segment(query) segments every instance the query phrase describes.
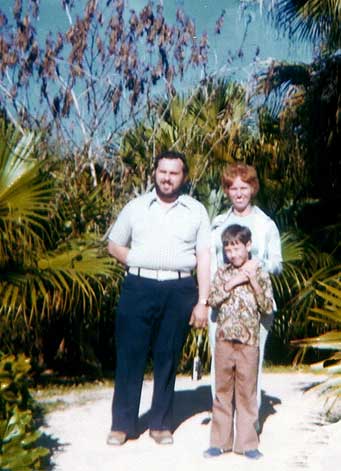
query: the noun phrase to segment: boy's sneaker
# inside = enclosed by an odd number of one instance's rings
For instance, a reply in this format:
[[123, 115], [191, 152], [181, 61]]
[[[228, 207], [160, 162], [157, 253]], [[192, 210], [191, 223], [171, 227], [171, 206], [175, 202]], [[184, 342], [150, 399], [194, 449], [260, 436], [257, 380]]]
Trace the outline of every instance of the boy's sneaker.
[[233, 450], [226, 450], [216, 447], [211, 447], [206, 450], [205, 450], [203, 454], [204, 458], [212, 458], [217, 457], [225, 453], [232, 451]]
[[263, 455], [258, 449], [252, 449], [254, 450], [249, 450], [244, 452], [244, 456], [250, 459], [257, 460], [264, 456]]

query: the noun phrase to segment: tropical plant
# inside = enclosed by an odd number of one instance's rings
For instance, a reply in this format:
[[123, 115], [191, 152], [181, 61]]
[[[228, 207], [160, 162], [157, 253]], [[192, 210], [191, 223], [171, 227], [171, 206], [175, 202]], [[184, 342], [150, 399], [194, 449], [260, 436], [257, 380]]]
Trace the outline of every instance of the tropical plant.
[[313, 348], [327, 352], [334, 351], [333, 354], [319, 362], [311, 365], [312, 371], [321, 372], [327, 374], [327, 379], [318, 385], [317, 389], [329, 399], [331, 403], [331, 407], [338, 398], [341, 398], [341, 272], [339, 271], [334, 275], [319, 282], [315, 292], [322, 304], [311, 309], [310, 319], [321, 324], [331, 330], [319, 336], [292, 341], [293, 344], [305, 348]]
[[56, 231], [57, 222], [63, 214], [55, 204], [54, 196], [57, 192], [58, 182], [52, 179], [47, 167], [47, 159], [37, 159], [38, 142], [33, 133], [28, 133], [24, 136], [3, 124], [0, 130], [0, 223], [1, 227], [0, 242], [0, 314], [1, 346], [8, 351], [17, 348], [28, 349], [31, 354], [41, 355], [44, 338], [43, 332], [52, 320], [75, 316], [80, 320], [84, 317], [83, 323], [97, 312], [105, 292], [104, 279], [114, 275], [114, 266], [111, 260], [105, 253], [98, 237], [78, 233], [78, 239], [68, 237], [62, 232]]
[[7, 355], [0, 354], [0, 464], [1, 470], [8, 471], [30, 471], [36, 469], [41, 469], [41, 459], [49, 453], [47, 449], [36, 445], [36, 443], [41, 434], [36, 428], [35, 422], [33, 418], [33, 412], [35, 409], [35, 403], [29, 392], [29, 387], [30, 364], [29, 360], [22, 355], [15, 357], [12, 355]]
[[[34, 137], [32, 133], [22, 137], [10, 129], [0, 134], [1, 191], [0, 196], [2, 232], [0, 242], [1, 265], [3, 274], [1, 281], [1, 301], [0, 312], [6, 316], [24, 316], [28, 321], [38, 314], [44, 316], [56, 310], [67, 311], [73, 302], [81, 302], [91, 308], [94, 297], [94, 291], [89, 280], [95, 281], [97, 275], [108, 275], [112, 273], [109, 258], [99, 257], [98, 246], [93, 242], [71, 240], [54, 248], [51, 252], [46, 252], [49, 236], [48, 225], [51, 221], [52, 199], [52, 179], [40, 172], [42, 165], [34, 156]], [[49, 285], [55, 289], [49, 291]]]
[[294, 67], [287, 64], [275, 63], [271, 66], [267, 73], [263, 75], [259, 83], [259, 90], [266, 95], [266, 107], [269, 102], [280, 102], [282, 106], [276, 106], [276, 115], [272, 114], [272, 118], [277, 124], [278, 128], [281, 133], [280, 140], [287, 148], [289, 154], [288, 158], [295, 159], [301, 168], [301, 172], [305, 172], [307, 178], [301, 178], [302, 184], [300, 200], [305, 193], [310, 199], [309, 207], [313, 209], [313, 203], [317, 209], [321, 208], [321, 216], [325, 221], [328, 214], [335, 220], [335, 203], [340, 199], [340, 162], [338, 158], [338, 153], [340, 142], [340, 135], [339, 102], [341, 94], [340, 80], [341, 60], [338, 55], [333, 56], [317, 59], [313, 64]]
[[341, 32], [340, 28], [341, 16], [341, 5], [340, 0], [275, 0], [272, 4], [272, 10], [271, 8], [272, 17], [277, 27], [281, 30], [289, 34], [292, 39], [300, 40], [307, 39], [323, 47], [328, 52], [338, 50], [341, 46]]
[[19, 411], [16, 407], [8, 420], [0, 419], [0, 462], [1, 470], [6, 471], [21, 471], [42, 470], [41, 463], [41, 459], [49, 453], [48, 449], [36, 445], [36, 442], [42, 433], [32, 430], [32, 414], [28, 411]]
[[[324, 279], [330, 279], [340, 270], [334, 258], [319, 252], [319, 249], [308, 243], [308, 238], [300, 238], [292, 233], [282, 235], [282, 245], [284, 260], [282, 274], [272, 278], [279, 310], [276, 315], [271, 340], [278, 350], [276, 354], [285, 355], [286, 361], [294, 359], [295, 356], [299, 357], [302, 352], [297, 350], [293, 339], [322, 335], [330, 329], [330, 324], [319, 322], [314, 318], [308, 315], [310, 311], [318, 306], [318, 300], [316, 294], [316, 290], [320, 281]], [[293, 257], [290, 261], [289, 252], [293, 252]], [[289, 262], [285, 261], [289, 254]]]

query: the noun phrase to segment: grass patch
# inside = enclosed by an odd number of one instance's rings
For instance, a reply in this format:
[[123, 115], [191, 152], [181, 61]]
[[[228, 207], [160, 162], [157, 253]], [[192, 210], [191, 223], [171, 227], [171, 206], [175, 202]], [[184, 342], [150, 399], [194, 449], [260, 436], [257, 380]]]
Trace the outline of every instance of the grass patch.
[[88, 391], [93, 391], [100, 388], [107, 387], [111, 387], [113, 384], [113, 382], [109, 380], [105, 379], [103, 380], [98, 380], [79, 383], [80, 382], [72, 382], [71, 380], [67, 380], [65, 383], [55, 384], [45, 384], [43, 387], [39, 386], [32, 391], [32, 395], [33, 394], [37, 400], [46, 399], [50, 397], [66, 395], [72, 392], [73, 393]]
[[81, 405], [96, 398], [103, 389], [112, 388], [113, 384], [112, 380], [99, 380], [86, 382], [73, 382], [68, 379], [64, 382], [49, 384], [35, 388], [30, 391], [35, 400], [37, 401], [45, 414], [58, 410], [62, 410], [75, 405]]

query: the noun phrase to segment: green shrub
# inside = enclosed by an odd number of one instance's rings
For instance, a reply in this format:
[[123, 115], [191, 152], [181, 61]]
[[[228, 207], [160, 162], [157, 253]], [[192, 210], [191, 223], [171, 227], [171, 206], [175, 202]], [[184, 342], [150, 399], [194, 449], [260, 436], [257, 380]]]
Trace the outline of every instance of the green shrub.
[[28, 381], [30, 369], [30, 361], [23, 355], [19, 355], [17, 358], [13, 355], [6, 355], [0, 354], [0, 469], [3, 471], [28, 471], [41, 469], [40, 458], [48, 454], [48, 449], [36, 446], [35, 445], [41, 434], [35, 427], [33, 416], [34, 402], [29, 392]]

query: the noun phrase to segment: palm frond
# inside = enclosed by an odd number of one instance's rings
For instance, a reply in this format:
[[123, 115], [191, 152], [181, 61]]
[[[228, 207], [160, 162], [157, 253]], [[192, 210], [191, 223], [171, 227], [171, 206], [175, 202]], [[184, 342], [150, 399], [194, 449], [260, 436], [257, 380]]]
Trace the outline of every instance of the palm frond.
[[341, 44], [341, 33], [340, 29], [341, 15], [341, 8], [339, 0], [277, 0], [274, 4], [271, 13], [272, 20], [279, 29], [289, 34], [289, 37], [305, 41], [306, 40], [311, 41], [316, 44], [322, 44], [330, 51], [337, 50]]
[[292, 341], [292, 344], [305, 348], [310, 347], [322, 350], [336, 350], [336, 352], [327, 359], [311, 365], [313, 371], [326, 373], [328, 375], [327, 379], [317, 386], [319, 392], [327, 397], [334, 399], [341, 396], [341, 300], [341, 289], [340, 270], [338, 270], [332, 276], [328, 276], [324, 280], [319, 282], [319, 287], [316, 291], [316, 295], [323, 303], [322, 307], [315, 307], [310, 310], [316, 315], [309, 316], [310, 319], [323, 323], [328, 326], [333, 325], [334, 329], [318, 336]]
[[0, 238], [0, 255], [3, 260], [8, 249], [6, 246], [14, 244], [24, 235], [23, 239], [26, 240], [26, 235], [38, 244], [40, 243], [41, 234], [48, 219], [51, 207], [52, 185], [51, 181], [44, 180], [41, 175], [42, 165], [34, 156], [37, 138], [32, 132], [20, 136], [11, 128], [5, 130], [3, 126], [0, 130], [0, 219], [2, 227], [2, 234]]
[[[337, 312], [340, 316], [340, 323], [341, 321], [341, 272], [337, 272], [336, 275], [328, 279], [324, 282], [320, 282], [320, 285], [325, 288], [325, 291], [317, 290], [316, 292], [319, 297], [324, 301], [326, 310], [332, 310], [333, 312]], [[332, 281], [335, 285], [328, 284]]]
[[105, 278], [111, 277], [118, 274], [120, 270], [109, 256], [99, 256], [99, 248], [93, 245], [86, 245], [76, 248], [76, 243], [70, 248], [63, 247], [47, 254], [41, 254], [36, 267], [28, 267], [24, 270], [6, 273], [6, 279], [0, 282], [0, 295], [2, 299], [0, 312], [7, 316], [24, 316], [28, 325], [38, 314], [42, 317], [50, 316], [52, 312], [64, 313], [70, 311], [71, 316], [75, 306], [82, 307], [83, 312], [97, 310], [98, 289], [103, 293], [105, 288], [101, 281]]
[[337, 331], [331, 331], [316, 337], [294, 340], [291, 343], [294, 345], [303, 346], [307, 346], [324, 350], [341, 350], [341, 332]]
[[283, 258], [283, 269], [281, 274], [271, 277], [275, 293], [277, 299], [286, 299], [294, 296], [301, 287], [305, 285], [307, 277], [303, 262], [305, 255], [305, 240], [298, 240], [296, 236], [291, 232], [286, 232], [281, 234], [281, 242]]

